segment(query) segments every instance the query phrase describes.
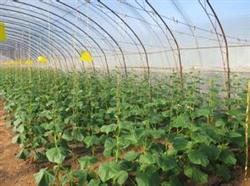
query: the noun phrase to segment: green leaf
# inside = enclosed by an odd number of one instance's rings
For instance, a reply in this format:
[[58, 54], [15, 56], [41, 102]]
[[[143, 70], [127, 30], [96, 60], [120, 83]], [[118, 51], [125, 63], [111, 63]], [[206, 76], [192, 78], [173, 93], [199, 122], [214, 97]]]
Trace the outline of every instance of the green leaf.
[[47, 149], [46, 156], [50, 162], [56, 163], [58, 164], [62, 164], [65, 158], [65, 156], [62, 149], [57, 147], [53, 147], [55, 148], [52, 148], [48, 150]]
[[115, 179], [116, 181], [117, 179], [117, 183], [120, 185], [123, 185], [126, 181], [128, 178], [128, 173], [126, 171], [122, 170], [123, 171], [120, 171], [116, 174]]
[[118, 184], [122, 184], [126, 181], [128, 177], [128, 173], [120, 168], [120, 166], [116, 163], [118, 162], [108, 162], [110, 163], [106, 163], [102, 165], [101, 165], [98, 171], [99, 176], [102, 182], [105, 182], [111, 179], [112, 179], [118, 183]]
[[172, 126], [176, 128], [187, 128], [189, 123], [189, 118], [188, 120], [187, 116], [183, 115], [180, 115], [176, 117], [173, 121], [173, 122]]
[[176, 176], [171, 176], [170, 179], [170, 186], [183, 186], [183, 184], [182, 184], [180, 179]]
[[14, 126], [17, 126], [22, 123], [22, 120], [20, 119], [16, 119], [13, 123]]
[[153, 137], [155, 139], [163, 137], [165, 134], [166, 133], [165, 130], [159, 129], [146, 129], [145, 132], [145, 136], [148, 135], [146, 136]]
[[76, 128], [74, 129], [73, 129], [72, 133], [73, 139], [77, 141], [82, 142], [84, 138], [83, 131], [81, 128]]
[[183, 186], [183, 185], [180, 180], [177, 176], [171, 176], [169, 180], [169, 182], [164, 182], [160, 184], [163, 186]]
[[233, 153], [227, 149], [225, 149], [221, 152], [220, 157], [220, 158], [225, 164], [230, 165], [235, 165], [237, 160], [236, 159]]
[[25, 126], [24, 124], [20, 124], [20, 126], [19, 124], [17, 128], [16, 126], [16, 132], [21, 133], [23, 133], [25, 129], [24, 125]]
[[141, 163], [141, 168], [143, 169], [158, 162], [158, 158], [156, 154], [148, 153], [144, 153], [146, 154], [141, 154], [139, 159], [140, 165]]
[[219, 156], [220, 152], [218, 148], [214, 145], [210, 144], [212, 145], [201, 144], [199, 148], [199, 151], [206, 155], [208, 158], [208, 159], [213, 160], [217, 160]]
[[176, 150], [185, 150], [187, 147], [188, 142], [184, 136], [179, 136], [175, 137], [172, 141], [173, 145]]
[[136, 182], [138, 186], [159, 186], [160, 184], [160, 177], [158, 173], [157, 172], [147, 171], [145, 172], [137, 172], [136, 175]]
[[97, 162], [97, 158], [94, 156], [85, 156], [80, 158], [79, 157], [78, 161], [80, 165], [80, 168], [83, 169], [88, 168], [86, 167]]
[[126, 142], [127, 140], [129, 144], [137, 144], [138, 142], [138, 135], [137, 137], [135, 133], [130, 133], [132, 134], [126, 135]]
[[175, 158], [170, 156], [164, 155], [160, 158], [159, 157], [158, 166], [164, 171], [168, 171], [173, 169], [177, 167], [178, 166]]
[[194, 143], [198, 143], [202, 144], [206, 143], [204, 144], [210, 144], [212, 141], [211, 137], [207, 135], [207, 134], [203, 132], [198, 131], [196, 132], [191, 134], [191, 138]]
[[87, 186], [108, 186], [108, 184], [104, 183], [100, 183], [102, 182], [98, 179], [91, 179], [88, 184]]
[[113, 148], [115, 147], [115, 140], [111, 138], [107, 138], [105, 141], [104, 145], [105, 149], [103, 153], [104, 155], [104, 156], [108, 157], [111, 156]]
[[17, 158], [25, 160], [29, 157], [30, 153], [30, 151], [26, 149], [22, 149], [17, 155]]
[[25, 138], [25, 134], [17, 134], [16, 136], [12, 138], [12, 143], [21, 144], [25, 141], [26, 137]]
[[98, 179], [91, 179], [88, 184], [88, 186], [99, 186], [101, 181]]
[[94, 135], [90, 136], [86, 136], [83, 141], [84, 141], [84, 142], [87, 146], [88, 148], [98, 143], [98, 138]]
[[199, 151], [195, 151], [197, 150], [193, 151], [192, 151], [188, 153], [188, 157], [191, 162], [198, 165], [203, 165], [201, 166], [206, 167], [208, 165], [209, 161], [206, 155]]
[[126, 153], [124, 157], [124, 159], [128, 161], [132, 161], [136, 159], [139, 154], [140, 153], [138, 153], [134, 151], [130, 151]]
[[216, 171], [216, 175], [220, 176], [221, 177], [226, 181], [229, 181], [231, 179], [231, 175], [230, 171], [226, 166], [222, 165], [218, 165]]
[[38, 116], [42, 118], [47, 118], [45, 119], [51, 120], [52, 118], [52, 112], [47, 110], [45, 110], [41, 112]]
[[53, 174], [51, 173], [46, 169], [41, 169], [38, 173], [34, 174], [35, 181], [37, 185], [38, 186], [52, 186], [54, 182], [55, 178]]
[[104, 182], [108, 181], [109, 179], [113, 178], [116, 173], [119, 172], [119, 167], [116, 163], [112, 162], [108, 163], [105, 163], [100, 166], [98, 172], [100, 179]]
[[72, 132], [70, 130], [66, 130], [63, 132], [62, 139], [64, 139], [68, 141], [72, 141], [73, 139]]
[[184, 174], [192, 180], [197, 183], [201, 183], [202, 184], [207, 183], [208, 179], [208, 175], [207, 174], [203, 172], [199, 169], [198, 168], [189, 166], [190, 167], [185, 167], [184, 170]]
[[74, 178], [75, 176], [78, 180], [78, 186], [84, 186], [85, 182], [86, 184], [87, 178], [87, 172], [83, 170], [79, 170], [74, 172]]
[[207, 108], [201, 108], [196, 111], [196, 116], [199, 117], [204, 116], [202, 117], [207, 117], [211, 114], [209, 109]]
[[226, 125], [224, 121], [220, 119], [221, 120], [217, 120], [215, 123], [215, 126], [218, 127], [224, 127]]
[[108, 134], [111, 132], [115, 131], [117, 129], [117, 125], [115, 124], [111, 124], [109, 125], [105, 125], [100, 128], [100, 131], [105, 133]]
[[228, 133], [229, 137], [234, 138], [242, 137], [242, 134], [241, 134], [237, 132], [231, 131]]

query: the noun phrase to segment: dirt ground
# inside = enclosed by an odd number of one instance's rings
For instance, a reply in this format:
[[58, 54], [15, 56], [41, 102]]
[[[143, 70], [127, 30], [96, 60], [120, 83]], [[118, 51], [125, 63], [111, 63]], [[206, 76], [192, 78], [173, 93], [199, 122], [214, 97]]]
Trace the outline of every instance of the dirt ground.
[[13, 135], [10, 129], [7, 129], [2, 118], [3, 114], [3, 105], [0, 101], [0, 186], [35, 186], [35, 182], [33, 176], [33, 175], [36, 171], [36, 169], [34, 165], [26, 162], [22, 160], [18, 160], [16, 157], [17, 152], [18, 154], [19, 149], [18, 145], [14, 144], [11, 143]]

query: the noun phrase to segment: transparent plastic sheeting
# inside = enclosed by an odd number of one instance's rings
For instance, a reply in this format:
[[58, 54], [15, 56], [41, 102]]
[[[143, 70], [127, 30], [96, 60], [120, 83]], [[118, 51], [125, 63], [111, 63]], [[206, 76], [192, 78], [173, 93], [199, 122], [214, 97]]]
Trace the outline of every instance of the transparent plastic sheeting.
[[[178, 70], [181, 64], [184, 71], [192, 69], [223, 71], [227, 68], [226, 49], [226, 41], [228, 46], [228, 59], [231, 71], [250, 71], [250, 1], [244, 0], [209, 0], [114, 0], [62, 0], [58, 1], [45, 0], [41, 1], [37, 0], [0, 0], [0, 22], [4, 23], [8, 40], [0, 42], [1, 62], [6, 62], [7, 59], [18, 60], [32, 59], [34, 62], [40, 56], [46, 56], [49, 62], [45, 65], [51, 67], [62, 68], [68, 70], [74, 68], [80, 69], [93, 68], [104, 70], [113, 69], [117, 66], [129, 70], [133, 69], [168, 70]], [[88, 51], [94, 63], [82, 63], [81, 58], [81, 51]], [[223, 35], [222, 28], [225, 33], [225, 39]]]

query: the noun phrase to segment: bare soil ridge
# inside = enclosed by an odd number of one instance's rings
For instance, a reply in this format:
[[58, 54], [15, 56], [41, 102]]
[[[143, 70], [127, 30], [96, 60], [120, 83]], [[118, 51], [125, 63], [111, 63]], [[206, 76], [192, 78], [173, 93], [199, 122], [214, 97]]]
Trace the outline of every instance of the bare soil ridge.
[[36, 185], [33, 177], [33, 174], [37, 171], [35, 165], [27, 162], [28, 161], [18, 160], [15, 155], [19, 152], [19, 146], [16, 144], [12, 144], [12, 140], [13, 134], [10, 129], [6, 128], [3, 118], [4, 113], [3, 108], [3, 103], [4, 102], [0, 101], [0, 186], [34, 186]]

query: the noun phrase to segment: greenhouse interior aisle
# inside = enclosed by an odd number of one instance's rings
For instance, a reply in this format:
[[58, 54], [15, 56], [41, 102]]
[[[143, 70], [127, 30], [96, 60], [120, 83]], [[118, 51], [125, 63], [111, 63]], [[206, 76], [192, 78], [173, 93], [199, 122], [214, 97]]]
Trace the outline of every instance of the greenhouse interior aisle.
[[33, 177], [33, 175], [36, 171], [34, 165], [30, 164], [26, 161], [20, 160], [16, 158], [16, 154], [18, 153], [19, 149], [18, 145], [17, 144], [13, 144], [12, 141], [13, 135], [10, 129], [6, 127], [5, 122], [3, 119], [3, 113], [4, 115], [3, 107], [3, 103], [4, 102], [0, 101], [0, 186], [34, 186], [35, 184]]

